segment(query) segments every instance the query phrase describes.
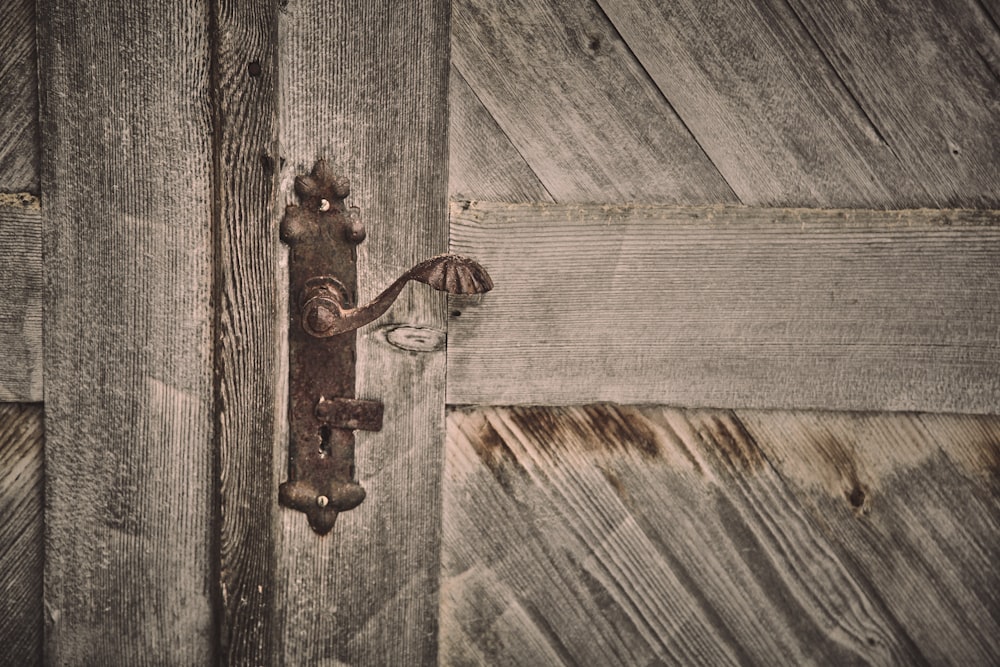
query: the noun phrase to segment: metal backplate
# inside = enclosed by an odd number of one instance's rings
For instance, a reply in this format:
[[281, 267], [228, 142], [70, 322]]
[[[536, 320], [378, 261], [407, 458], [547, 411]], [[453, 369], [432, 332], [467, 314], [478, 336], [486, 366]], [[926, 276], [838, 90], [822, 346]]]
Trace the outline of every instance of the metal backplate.
[[295, 179], [300, 206], [288, 206], [281, 224], [281, 238], [289, 247], [289, 477], [280, 487], [280, 503], [305, 513], [313, 530], [324, 535], [332, 529], [338, 513], [356, 507], [366, 494], [355, 480], [353, 428], [377, 430], [381, 428], [382, 404], [355, 400], [356, 331], [352, 330], [328, 337], [318, 337], [336, 307], [352, 308], [357, 300], [356, 246], [364, 239], [364, 230], [355, 213], [343, 205], [350, 191], [346, 180], [334, 177], [321, 160], [310, 175]]

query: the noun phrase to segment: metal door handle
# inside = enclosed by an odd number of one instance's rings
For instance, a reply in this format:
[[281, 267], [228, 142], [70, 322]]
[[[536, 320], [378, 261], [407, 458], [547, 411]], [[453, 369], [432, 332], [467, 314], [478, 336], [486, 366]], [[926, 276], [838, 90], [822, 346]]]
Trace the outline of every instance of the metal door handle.
[[301, 204], [288, 206], [281, 224], [280, 236], [289, 247], [290, 320], [289, 325], [289, 479], [279, 487], [279, 502], [305, 513], [314, 532], [325, 535], [332, 529], [338, 513], [356, 507], [365, 497], [364, 489], [355, 481], [353, 429], [380, 431], [382, 424], [382, 403], [354, 398], [356, 330], [383, 315], [411, 279], [453, 294], [487, 293], [494, 285], [486, 270], [474, 260], [456, 255], [440, 255], [415, 265], [365, 306], [356, 306], [356, 247], [367, 235], [356, 209], [349, 209], [343, 204], [350, 191], [347, 180], [334, 175], [321, 159], [309, 175], [296, 177], [295, 188]]
[[373, 321], [385, 313], [409, 281], [422, 282], [437, 290], [453, 294], [471, 294], [484, 293], [493, 288], [492, 280], [483, 267], [473, 260], [463, 256], [446, 254], [423, 261], [406, 272], [373, 300], [364, 306], [345, 309], [346, 288], [331, 276], [317, 276], [308, 280], [302, 297], [301, 316], [301, 325], [310, 334], [319, 338], [326, 338], [354, 330]]

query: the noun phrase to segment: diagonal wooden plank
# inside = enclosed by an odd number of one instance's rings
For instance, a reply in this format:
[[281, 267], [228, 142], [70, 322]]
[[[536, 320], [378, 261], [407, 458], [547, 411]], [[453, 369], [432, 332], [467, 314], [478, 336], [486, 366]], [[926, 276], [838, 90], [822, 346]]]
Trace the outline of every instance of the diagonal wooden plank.
[[994, 412], [1000, 401], [1000, 344], [997, 339], [1000, 293], [1000, 215], [995, 211], [896, 211], [475, 204], [453, 204], [452, 250], [479, 257], [494, 276], [497, 288], [484, 299], [452, 299], [449, 338], [448, 401], [453, 404], [559, 404], [602, 400], [717, 406]]
[[744, 204], [758, 206], [857, 207], [896, 208], [943, 205], [910, 170], [852, 96], [785, 0], [756, 0], [737, 4], [694, 0], [647, 2], [635, 0], [599, 0], [600, 5], [651, 77]]
[[454, 65], [553, 198], [560, 202], [629, 201], [700, 204], [736, 201], [736, 197], [679, 118], [647, 76], [595, 2], [557, 2], [553, 0], [522, 0], [500, 3], [462, 0], [455, 1], [452, 52]]
[[0, 589], [3, 593], [3, 612], [0, 616], [0, 646], [4, 646], [2, 661], [6, 664], [27, 666], [42, 665], [43, 605], [42, 567], [44, 562], [43, 543], [43, 414], [41, 404], [0, 404]]
[[277, 175], [277, 5], [266, 2], [212, 3], [212, 47], [213, 55], [215, 211], [214, 232], [214, 320], [215, 442], [219, 523], [218, 568], [221, 604], [219, 636], [220, 664], [274, 664], [277, 659], [275, 589], [276, 564], [275, 541], [278, 507], [272, 485], [276, 444], [281, 434], [279, 419], [284, 402], [282, 369], [279, 360], [279, 249], [274, 212]]
[[524, 159], [517, 151], [458, 71], [452, 66], [449, 87], [449, 192], [452, 199], [462, 199], [500, 201], [553, 201]]
[[35, 0], [8, 0], [0, 17], [0, 88], [4, 93], [4, 102], [0, 107], [0, 193], [30, 192], [37, 195], [39, 191], [38, 160], [38, 88], [35, 11]]
[[809, 513], [833, 548], [877, 593], [930, 664], [993, 664], [1000, 655], [1000, 575], [995, 566], [1000, 558], [1000, 498], [996, 464], [1000, 457], [1000, 420], [995, 416], [833, 413], [743, 412], [739, 415], [769, 461], [777, 469], [805, 511]]
[[42, 397], [42, 358], [43, 276], [41, 238], [41, 213], [38, 198], [25, 193], [14, 195], [0, 194], [0, 255], [3, 259], [0, 269], [0, 347], [3, 352], [3, 361], [0, 365], [0, 401], [40, 401]]
[[[924, 188], [928, 198], [918, 203], [938, 207], [996, 208], [1000, 203], [1000, 106], [1000, 29], [996, 23], [1000, 12], [990, 15], [988, 5], [976, 0], [934, 0], [916, 7], [904, 0], [872, 1], [849, 3], [816, 3], [793, 0], [789, 3], [862, 110], [905, 166], [910, 177]], [[911, 205], [902, 203], [899, 196], [892, 206]], [[880, 177], [888, 184], [891, 174]]]
[[[418, 327], [426, 340], [443, 336], [445, 299], [421, 286], [407, 289], [382, 321], [358, 334], [357, 396], [385, 403], [384, 428], [378, 433], [357, 432], [357, 475], [368, 496], [358, 508], [339, 516], [334, 531], [324, 539], [314, 535], [299, 512], [281, 510], [278, 546], [277, 628], [284, 664], [432, 664], [436, 659], [445, 355], [441, 347], [389, 343], [386, 327]], [[328, 3], [315, 0], [291, 1], [280, 15], [279, 32], [281, 173], [282, 190], [291, 201], [292, 176], [307, 172], [320, 156], [351, 181], [350, 205], [359, 206], [368, 236], [358, 250], [359, 302], [367, 301], [417, 261], [447, 250], [447, 95], [449, 71], [449, 1]]]
[[[887, 574], [872, 577], [871, 562], [855, 562], [852, 546], [867, 552], [865, 530], [888, 542], [897, 523], [914, 538], [922, 534], [923, 518], [904, 508], [906, 488], [895, 484], [894, 476], [911, 471], [913, 461], [890, 440], [865, 443], [883, 465], [866, 480], [874, 494], [867, 526], [860, 525], [856, 506], [839, 490], [821, 514], [811, 511], [817, 501], [831, 497], [805, 484], [837, 472], [835, 462], [812, 458], [809, 470], [767, 454], [797, 447], [795, 434], [768, 432], [758, 442], [730, 411], [592, 405], [563, 407], [467, 408], [450, 411], [446, 463], [442, 606], [442, 663], [447, 664], [728, 664], [849, 664], [857, 662], [918, 664], [952, 650], [977, 664], [991, 661], [991, 610], [979, 606], [965, 621], [945, 624], [932, 637], [914, 638], [919, 622], [932, 623], [943, 613], [959, 613], [962, 602], [946, 589], [957, 581], [963, 589], [996, 581], [982, 544], [997, 540], [997, 501], [982, 503], [992, 487], [979, 461], [967, 474], [954, 476], [946, 460], [927, 460], [926, 475], [957, 490], [955, 499], [938, 504], [936, 523], [957, 527], [952, 543], [928, 556], [937, 568], [954, 568], [955, 574], [917, 599], [905, 597], [906, 583]], [[895, 560], [921, 561], [922, 544], [913, 539], [900, 543]], [[969, 447], [955, 432], [938, 443], [952, 457]], [[977, 495], [985, 516], [967, 522], [962, 504]], [[997, 418], [950, 417], [952, 425], [975, 420], [993, 430]], [[850, 421], [850, 417], [814, 413], [812, 422]], [[902, 492], [893, 503], [883, 504], [880, 496]], [[751, 412], [750, 419], [767, 421], [770, 413]], [[992, 589], [973, 596], [989, 599]]]
[[215, 661], [211, 567], [212, 483], [211, 114], [207, 2], [148, 4], [46, 0], [39, 5], [42, 148], [42, 187], [46, 200], [43, 230], [47, 292], [45, 305], [46, 523], [45, 599], [47, 611], [46, 662], [53, 664], [205, 664]]

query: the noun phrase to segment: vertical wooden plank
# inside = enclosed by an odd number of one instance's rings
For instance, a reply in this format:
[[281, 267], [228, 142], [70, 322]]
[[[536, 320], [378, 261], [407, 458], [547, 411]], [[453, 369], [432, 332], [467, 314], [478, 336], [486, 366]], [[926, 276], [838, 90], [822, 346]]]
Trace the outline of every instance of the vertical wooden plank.
[[[357, 475], [369, 495], [358, 508], [341, 516], [329, 537], [316, 537], [300, 513], [283, 509], [279, 565], [279, 626], [286, 664], [431, 664], [436, 660], [440, 524], [440, 484], [442, 453], [445, 356], [440, 346], [400, 348], [386, 342], [386, 326], [421, 327], [432, 339], [443, 336], [445, 299], [421, 286], [408, 287], [385, 318], [359, 333], [357, 396], [385, 402], [384, 430], [357, 434]], [[282, 73], [279, 95], [280, 141], [285, 162], [281, 187], [290, 199], [293, 175], [307, 172], [320, 156], [351, 180], [349, 204], [360, 207], [368, 239], [359, 247], [359, 300], [367, 301], [416, 261], [447, 250], [447, 97], [449, 66], [449, 1], [439, 0], [323, 3], [316, 0], [292, 0], [282, 13], [279, 30], [279, 61]]]
[[212, 4], [212, 31], [214, 115], [215, 231], [215, 423], [220, 531], [218, 539], [222, 612], [220, 616], [220, 659], [226, 665], [269, 665], [274, 657], [273, 630], [275, 587], [274, 523], [278, 509], [272, 485], [275, 443], [279, 440], [280, 390], [283, 385], [278, 342], [278, 241], [273, 211], [276, 177], [277, 4], [268, 0], [240, 2], [218, 1]]
[[43, 421], [42, 405], [37, 404], [0, 404], [0, 599], [0, 644], [3, 648], [0, 663], [22, 667], [42, 664], [43, 607], [42, 600], [43, 534]]
[[0, 107], [0, 191], [9, 193], [25, 191], [38, 195], [38, 106], [35, 7], [35, 0], [7, 0], [0, 15], [0, 91], [3, 91], [4, 100]]
[[42, 401], [42, 349], [43, 279], [41, 237], [41, 216], [38, 198], [24, 193], [14, 195], [0, 194], [0, 321], [0, 348], [3, 352], [3, 360], [0, 364], [0, 401]]
[[214, 661], [213, 588], [210, 579], [212, 391], [211, 362], [211, 121], [207, 3], [197, 0], [180, 3], [133, 3], [44, 0], [39, 4], [41, 65], [42, 187], [46, 197], [43, 236], [46, 264], [46, 530], [45, 601], [47, 613], [46, 661], [52, 664], [205, 664]]

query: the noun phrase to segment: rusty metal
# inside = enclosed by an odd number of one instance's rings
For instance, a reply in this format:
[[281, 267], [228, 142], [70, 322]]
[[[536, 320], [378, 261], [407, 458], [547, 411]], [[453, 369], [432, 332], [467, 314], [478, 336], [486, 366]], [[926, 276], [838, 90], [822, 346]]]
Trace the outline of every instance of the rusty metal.
[[313, 530], [322, 535], [332, 530], [338, 514], [358, 506], [366, 494], [355, 478], [354, 433], [356, 429], [379, 431], [382, 426], [382, 403], [355, 398], [356, 329], [383, 315], [410, 279], [456, 295], [488, 292], [494, 286], [487, 272], [473, 260], [455, 255], [443, 255], [421, 262], [394, 282], [369, 304], [357, 307], [356, 247], [367, 235], [356, 209], [346, 207], [344, 202], [350, 191], [348, 181], [331, 173], [323, 160], [319, 160], [310, 175], [296, 177], [295, 188], [301, 204], [288, 206], [281, 224], [281, 238], [289, 247], [289, 479], [279, 487], [280, 504], [304, 512]]

